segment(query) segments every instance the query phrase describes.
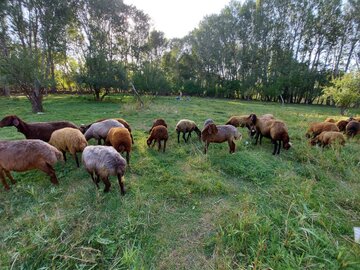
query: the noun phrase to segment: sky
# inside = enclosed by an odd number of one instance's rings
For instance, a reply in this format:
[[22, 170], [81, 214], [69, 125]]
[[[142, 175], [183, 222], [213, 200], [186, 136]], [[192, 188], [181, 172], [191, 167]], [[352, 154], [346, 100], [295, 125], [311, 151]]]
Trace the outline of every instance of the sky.
[[153, 27], [157, 30], [164, 32], [167, 38], [182, 38], [195, 28], [197, 27], [199, 23], [206, 15], [217, 14], [231, 1], [229, 0], [124, 0], [124, 3], [133, 5], [150, 16]]

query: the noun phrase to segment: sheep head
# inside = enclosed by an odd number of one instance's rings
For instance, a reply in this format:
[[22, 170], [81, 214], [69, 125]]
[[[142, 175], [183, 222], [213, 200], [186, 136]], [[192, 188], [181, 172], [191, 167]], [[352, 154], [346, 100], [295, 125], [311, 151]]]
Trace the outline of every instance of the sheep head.
[[11, 115], [4, 117], [0, 122], [0, 127], [11, 126], [13, 126], [18, 127], [20, 123], [20, 119], [15, 115]]
[[198, 136], [200, 140], [201, 136], [201, 132], [200, 129], [196, 126], [195, 126], [194, 130]]
[[208, 124], [208, 126], [207, 124], [201, 133], [201, 137], [203, 141], [206, 141], [208, 137], [215, 135], [218, 131], [218, 130], [215, 124]]

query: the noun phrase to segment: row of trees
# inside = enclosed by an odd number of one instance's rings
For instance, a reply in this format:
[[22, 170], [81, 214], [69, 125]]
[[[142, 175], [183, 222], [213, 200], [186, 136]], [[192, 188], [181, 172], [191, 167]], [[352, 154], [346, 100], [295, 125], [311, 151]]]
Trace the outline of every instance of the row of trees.
[[280, 99], [290, 103], [299, 102], [313, 103], [323, 94], [322, 90], [331, 84], [331, 79], [340, 77], [351, 69], [358, 69], [360, 60], [360, 0], [303, 0], [248, 0], [243, 3], [234, 0], [218, 14], [205, 17], [197, 28], [181, 39], [167, 40], [162, 32], [151, 30], [150, 19], [145, 13], [133, 6], [124, 4], [122, 0], [59, 0], [55, 1], [39, 0], [5, 0], [0, 2], [0, 78], [5, 92], [18, 90], [26, 94], [33, 106], [33, 111], [42, 111], [42, 96], [47, 91], [85, 89], [91, 91], [97, 100], [103, 99], [111, 90], [127, 90], [131, 81], [141, 92], [165, 94], [181, 92], [191, 95], [267, 100], [272, 101]]

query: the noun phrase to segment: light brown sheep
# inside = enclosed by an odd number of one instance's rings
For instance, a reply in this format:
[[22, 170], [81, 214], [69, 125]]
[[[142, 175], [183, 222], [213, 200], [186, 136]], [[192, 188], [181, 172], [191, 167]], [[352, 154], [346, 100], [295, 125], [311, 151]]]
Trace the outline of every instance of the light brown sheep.
[[322, 132], [318, 135], [315, 138], [311, 139], [310, 144], [313, 145], [319, 144], [320, 145], [323, 147], [324, 147], [331, 144], [338, 143], [341, 145], [344, 145], [345, 143], [345, 138], [343, 134], [344, 133], [333, 131], [326, 131]]
[[87, 145], [88, 145], [87, 141], [85, 137], [81, 132], [80, 130], [71, 128], [65, 128], [54, 131], [52, 134], [49, 143], [50, 144], [57, 148], [57, 149], [63, 153], [63, 156], [66, 163], [66, 152], [70, 152], [70, 153], [74, 158], [78, 168], [79, 166], [79, 161], [77, 155], [78, 152], [82, 152]]
[[242, 137], [241, 133], [235, 127], [231, 125], [221, 125], [209, 124], [204, 127], [204, 128], [201, 133], [201, 138], [203, 142], [205, 142], [204, 154], [206, 154], [210, 143], [222, 143], [227, 141], [229, 146], [229, 152], [234, 154], [236, 146], [235, 144], [235, 140], [241, 139]]
[[325, 119], [324, 122], [336, 123], [336, 120], [330, 117], [329, 117]]
[[111, 128], [108, 133], [106, 140], [106, 145], [110, 145], [114, 147], [116, 151], [122, 152], [120, 153], [126, 152], [126, 160], [128, 165], [130, 162], [130, 155], [132, 144], [130, 132], [126, 128], [118, 127], [114, 127], [116, 128]]
[[58, 181], [53, 166], [56, 162], [63, 159], [62, 153], [54, 147], [43, 141], [36, 139], [30, 139], [28, 140], [0, 141], [0, 176], [5, 188], [8, 188], [4, 175], [4, 173], [11, 179], [9, 175], [11, 171], [23, 172], [34, 169], [38, 169], [44, 172], [50, 176], [50, 181], [54, 184], [58, 185]]
[[354, 137], [356, 135], [360, 134], [360, 122], [354, 121], [355, 120], [351, 121], [350, 121], [346, 127], [346, 135], [348, 135], [350, 137]]
[[166, 143], [168, 139], [168, 132], [166, 127], [162, 125], [158, 125], [158, 126], [153, 127], [149, 137], [147, 140], [147, 144], [150, 148], [151, 143], [154, 141], [154, 142], [152, 146], [153, 147], [157, 141], [158, 143], [158, 151], [160, 151], [161, 147], [161, 141], [164, 141], [163, 150], [164, 153], [166, 148]]
[[244, 115], [240, 116], [234, 116], [230, 117], [226, 123], [226, 125], [231, 125], [235, 127], [249, 127], [251, 124], [251, 118], [250, 120], [249, 115]]
[[153, 122], [153, 124], [150, 130], [149, 129], [149, 133], [151, 133], [152, 129], [157, 126], [161, 126], [159, 125], [166, 127], [167, 129], [167, 124], [164, 119], [160, 118], [159, 119], [155, 119]]
[[[176, 130], [178, 137], [178, 143], [180, 143], [180, 134], [182, 131], [184, 141], [187, 142], [191, 136], [191, 134], [194, 130], [196, 132], [200, 141], [201, 136], [201, 132], [197, 126], [195, 122], [187, 119], [183, 119], [179, 121], [176, 126]], [[186, 140], [185, 134], [188, 133], [187, 139]]]
[[306, 133], [306, 137], [309, 138], [314, 138], [322, 132], [325, 131], [339, 131], [339, 129], [336, 125], [335, 123], [327, 122], [317, 122], [315, 123], [311, 123]]

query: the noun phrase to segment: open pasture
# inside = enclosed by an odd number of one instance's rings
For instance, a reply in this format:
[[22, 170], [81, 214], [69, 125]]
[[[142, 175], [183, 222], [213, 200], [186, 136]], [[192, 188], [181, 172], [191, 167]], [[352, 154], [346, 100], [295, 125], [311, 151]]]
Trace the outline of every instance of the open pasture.
[[[58, 163], [55, 168], [60, 184], [54, 187], [45, 174], [38, 171], [12, 174], [18, 182], [9, 192], [0, 191], [0, 269], [206, 269], [360, 269], [360, 245], [353, 242], [353, 226], [360, 227], [360, 137], [352, 139], [342, 148], [336, 146], [325, 149], [310, 146], [304, 135], [311, 121], [322, 121], [329, 116], [339, 119], [338, 109], [329, 107], [298, 105], [283, 105], [269, 103], [193, 98], [189, 101], [176, 101], [174, 97], [145, 98], [145, 107], [140, 109], [132, 96], [113, 96], [100, 103], [92, 101], [90, 96], [48, 96], [44, 102], [46, 113], [39, 115], [30, 113], [31, 106], [25, 98], [0, 98], [0, 117], [15, 113], [26, 122], [68, 120], [78, 125], [90, 123], [100, 118], [121, 117], [127, 120], [132, 127], [135, 142], [131, 156], [131, 166], [125, 174], [126, 195], [121, 197], [116, 178], [111, 179], [112, 187], [108, 194], [103, 193], [103, 186], [98, 190], [82, 166], [78, 169], [70, 155], [66, 164]], [[193, 132], [189, 143], [177, 143], [175, 126], [179, 119], [187, 118], [195, 121], [201, 130], [205, 119], [211, 118], [218, 124], [224, 124], [230, 116], [251, 113], [262, 114], [269, 113], [286, 122], [293, 147], [286, 151], [282, 149], [279, 156], [272, 156], [273, 145], [264, 137], [262, 146], [252, 144], [245, 129], [240, 129], [244, 139], [236, 142], [236, 153], [229, 155], [227, 143], [210, 145], [207, 156], [203, 154], [203, 146]], [[163, 118], [168, 122], [169, 137], [166, 153], [158, 152], [156, 147], [149, 149], [145, 143], [154, 118]], [[0, 128], [0, 139], [21, 139], [25, 137], [13, 127]], [[352, 113], [359, 115], [359, 110]]]

